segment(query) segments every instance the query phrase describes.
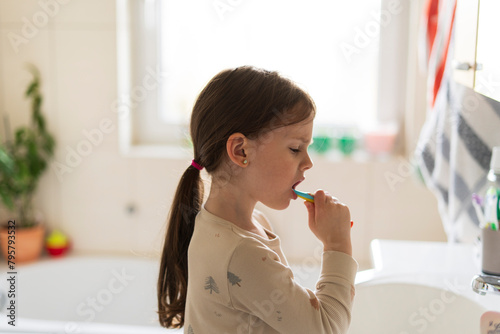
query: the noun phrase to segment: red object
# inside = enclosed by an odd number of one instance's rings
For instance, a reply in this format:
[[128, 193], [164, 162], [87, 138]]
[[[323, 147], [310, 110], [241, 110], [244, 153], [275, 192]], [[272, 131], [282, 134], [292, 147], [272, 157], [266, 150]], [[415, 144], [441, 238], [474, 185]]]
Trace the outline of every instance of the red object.
[[441, 53], [438, 68], [436, 73], [433, 91], [433, 95], [432, 106], [434, 106], [438, 91], [440, 87], [446, 64], [450, 42], [455, 15], [456, 9], [456, 2], [453, 11], [452, 20], [447, 32], [447, 38], [446, 36], [444, 51]]
[[[432, 82], [428, 83], [433, 86], [428, 88], [430, 95], [430, 107], [434, 107], [437, 95], [442, 83], [443, 76], [447, 61], [448, 52], [454, 23], [456, 8], [456, 0], [427, 0], [424, 9], [423, 17], [424, 25], [426, 31], [425, 36], [425, 45], [421, 45], [425, 51], [426, 62]], [[438, 24], [441, 17], [449, 18], [449, 20], [441, 20], [443, 27]]]
[[424, 14], [426, 18], [427, 27], [427, 41], [429, 54], [425, 55], [428, 57], [430, 56], [430, 51], [433, 47], [436, 35], [438, 23], [439, 1], [433, 0], [428, 0], [425, 5]]
[[52, 247], [46, 246], [46, 251], [47, 249], [48, 254], [54, 257], [58, 257], [64, 255], [70, 248], [70, 243], [69, 243], [64, 247]]

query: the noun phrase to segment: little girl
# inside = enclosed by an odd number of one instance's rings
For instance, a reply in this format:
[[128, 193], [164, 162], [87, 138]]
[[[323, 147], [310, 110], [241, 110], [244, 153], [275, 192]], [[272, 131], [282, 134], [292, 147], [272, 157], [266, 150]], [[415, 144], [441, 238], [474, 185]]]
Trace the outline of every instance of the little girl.
[[[353, 258], [350, 237], [351, 222], [349, 209], [337, 199], [321, 189], [314, 194], [314, 203], [304, 202], [308, 212], [309, 228], [324, 245], [321, 273], [314, 292], [297, 283], [281, 249], [280, 239], [272, 230], [265, 216], [254, 208], [258, 201], [275, 210], [284, 210], [296, 196], [293, 190], [304, 178], [304, 173], [313, 166], [307, 150], [312, 138], [315, 105], [311, 97], [292, 82], [276, 73], [250, 67], [241, 67], [220, 72], [207, 85], [199, 95], [192, 112], [190, 128], [194, 151], [194, 159], [180, 180], [171, 209], [161, 262], [158, 285], [159, 320], [162, 326], [169, 328], [184, 327], [184, 333], [204, 334], [267, 333], [345, 333], [349, 327], [357, 265]], [[211, 176], [211, 188], [206, 202], [202, 205], [204, 188], [199, 173], [204, 167]]]

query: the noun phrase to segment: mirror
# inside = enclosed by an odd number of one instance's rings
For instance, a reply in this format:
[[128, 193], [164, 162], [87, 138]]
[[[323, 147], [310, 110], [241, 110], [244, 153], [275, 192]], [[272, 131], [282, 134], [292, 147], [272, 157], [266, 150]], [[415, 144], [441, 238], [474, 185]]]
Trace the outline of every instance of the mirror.
[[478, 92], [495, 100], [500, 101], [500, 43], [498, 43], [498, 33], [500, 30], [500, 20], [498, 20], [498, 13], [500, 13], [500, 1], [494, 0], [480, 0], [478, 26], [476, 60], [477, 65], [474, 89]]

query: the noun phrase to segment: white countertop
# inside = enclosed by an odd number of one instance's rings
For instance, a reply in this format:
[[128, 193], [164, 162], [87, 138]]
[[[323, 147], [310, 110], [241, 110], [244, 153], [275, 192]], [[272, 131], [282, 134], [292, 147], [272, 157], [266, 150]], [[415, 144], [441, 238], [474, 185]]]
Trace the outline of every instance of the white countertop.
[[439, 242], [409, 241], [375, 239], [370, 244], [373, 265], [375, 269], [387, 271], [410, 272], [414, 272], [417, 267], [419, 271], [437, 273], [445, 272], [468, 273], [472, 276], [481, 272], [480, 257], [477, 245]]

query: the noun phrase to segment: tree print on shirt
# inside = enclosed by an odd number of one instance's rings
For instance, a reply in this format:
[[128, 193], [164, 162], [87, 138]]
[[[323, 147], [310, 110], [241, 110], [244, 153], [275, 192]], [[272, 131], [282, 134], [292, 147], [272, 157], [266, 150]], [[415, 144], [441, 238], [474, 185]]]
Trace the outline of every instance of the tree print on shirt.
[[191, 326], [192, 325], [189, 325], [188, 330], [187, 334], [188, 333], [189, 334], [194, 334], [194, 332]]
[[238, 283], [241, 282], [241, 279], [236, 275], [235, 274], [228, 271], [227, 273], [227, 277], [230, 283], [234, 286], [234, 285], [238, 285], [240, 287], [242, 286]]
[[210, 290], [210, 294], [212, 294], [212, 291], [218, 294], [219, 294], [219, 289], [215, 281], [212, 276], [208, 276], [205, 280], [205, 284], [204, 289], [206, 290]]

